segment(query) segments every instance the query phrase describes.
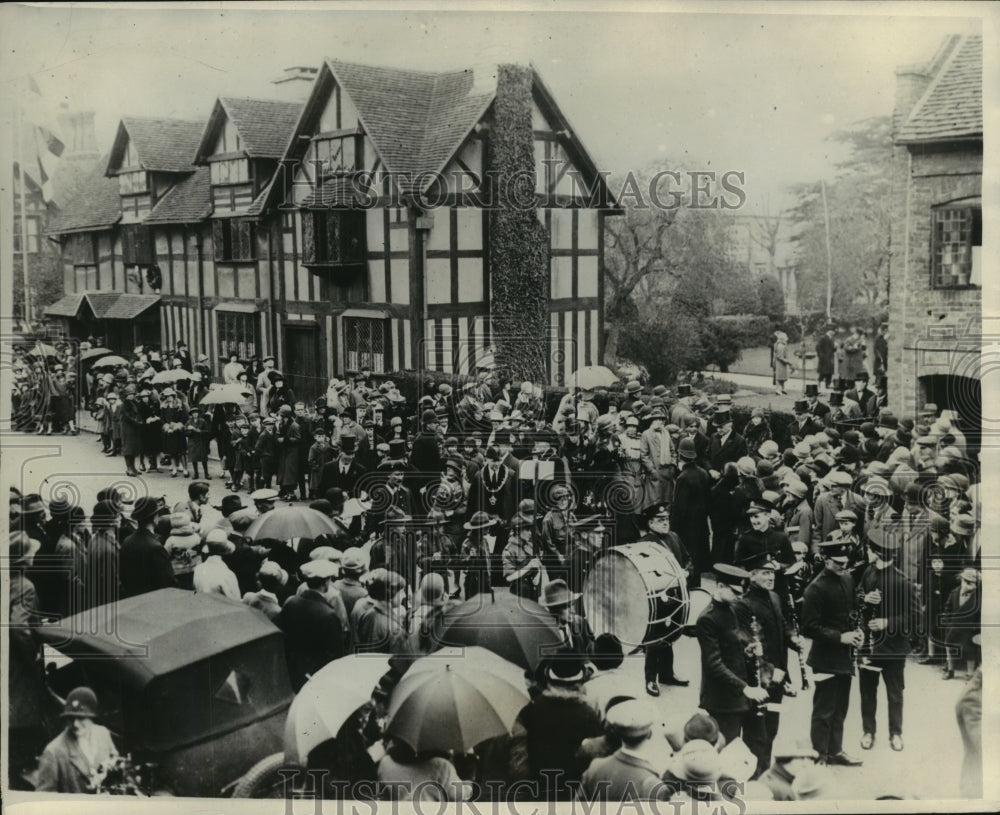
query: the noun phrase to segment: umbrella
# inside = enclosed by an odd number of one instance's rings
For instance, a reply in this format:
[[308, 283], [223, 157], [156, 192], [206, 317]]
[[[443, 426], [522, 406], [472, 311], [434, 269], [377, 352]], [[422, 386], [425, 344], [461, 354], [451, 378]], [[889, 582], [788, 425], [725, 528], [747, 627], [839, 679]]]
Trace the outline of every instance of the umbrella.
[[267, 539], [285, 541], [295, 538], [314, 538], [326, 534], [337, 536], [342, 532], [329, 517], [316, 510], [305, 507], [293, 507], [289, 506], [272, 510], [259, 517], [245, 532], [245, 536], [254, 540]]
[[569, 385], [583, 389], [592, 389], [611, 386], [620, 382], [619, 376], [606, 367], [599, 366], [586, 366], [575, 371], [570, 378]]
[[523, 668], [534, 670], [544, 658], [555, 652], [563, 644], [563, 640], [551, 614], [535, 602], [507, 593], [499, 593], [494, 596], [489, 594], [479, 594], [445, 613], [442, 624], [439, 641], [442, 645], [465, 646], [478, 645]]
[[463, 754], [484, 740], [509, 733], [518, 714], [530, 702], [523, 673], [517, 666], [482, 648], [472, 647], [434, 653], [415, 661], [392, 692], [387, 715], [386, 732], [406, 743], [418, 754], [433, 751], [455, 751]]
[[171, 384], [185, 379], [190, 380], [193, 376], [193, 374], [181, 368], [182, 369], [173, 369], [157, 372], [152, 379], [152, 384]]
[[59, 354], [54, 347], [45, 343], [37, 342], [31, 349], [26, 352], [26, 356], [38, 356], [55, 357]]
[[241, 404], [252, 395], [252, 391], [239, 385], [230, 384], [211, 389], [200, 402], [201, 405], [236, 404]]
[[325, 741], [334, 737], [350, 716], [370, 700], [374, 689], [382, 676], [390, 670], [388, 654], [352, 654], [330, 662], [310, 678], [295, 697], [288, 711], [284, 731], [285, 763], [306, 766], [310, 751]]
[[93, 364], [92, 368], [116, 367], [124, 365], [129, 365], [129, 362], [120, 356], [116, 355], [110, 355], [102, 358]]
[[81, 354], [80, 359], [81, 361], [85, 361], [107, 355], [112, 354], [111, 349], [100, 347], [93, 348]]

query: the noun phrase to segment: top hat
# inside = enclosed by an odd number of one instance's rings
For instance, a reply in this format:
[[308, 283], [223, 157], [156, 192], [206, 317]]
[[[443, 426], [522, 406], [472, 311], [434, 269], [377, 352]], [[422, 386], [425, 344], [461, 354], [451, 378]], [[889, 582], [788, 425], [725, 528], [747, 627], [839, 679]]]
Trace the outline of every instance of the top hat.
[[804, 399], [799, 399], [794, 401], [793, 408], [793, 413], [798, 414], [802, 414], [808, 412], [808, 402]]
[[818, 383], [807, 383], [805, 387], [804, 395], [808, 397], [813, 396], [818, 396]]
[[835, 391], [830, 394], [829, 401], [829, 405], [832, 407], [839, 407], [843, 406], [844, 402], [844, 397], [843, 392]]
[[340, 441], [340, 449], [343, 454], [351, 455], [355, 454], [357, 447], [357, 437], [353, 435], [349, 434], [341, 436]]
[[717, 410], [712, 417], [712, 421], [714, 425], [721, 426], [732, 421], [732, 416], [731, 412], [728, 408], [722, 407]]

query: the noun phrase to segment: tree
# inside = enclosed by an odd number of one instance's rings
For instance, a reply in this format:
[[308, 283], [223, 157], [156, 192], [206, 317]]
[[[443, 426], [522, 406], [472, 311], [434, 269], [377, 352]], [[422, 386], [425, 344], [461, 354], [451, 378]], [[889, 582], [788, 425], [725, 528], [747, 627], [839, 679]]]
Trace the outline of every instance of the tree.
[[[30, 255], [29, 266], [32, 310], [36, 320], [41, 319], [43, 309], [64, 296], [63, 264], [60, 255], [49, 252]], [[12, 315], [23, 315], [24, 303], [24, 292], [21, 256], [15, 256], [13, 266]]]
[[780, 282], [774, 277], [769, 275], [761, 278], [759, 285], [759, 294], [760, 312], [776, 323], [783, 321], [785, 314], [785, 305], [784, 294]]
[[[879, 117], [862, 121], [833, 135], [832, 139], [851, 148], [848, 158], [839, 164], [837, 178], [825, 187], [830, 229], [833, 317], [862, 309], [872, 322], [888, 303], [888, 274], [891, 249], [892, 142], [889, 117]], [[826, 307], [827, 273], [826, 228], [820, 182], [809, 182], [793, 188], [797, 201], [790, 214], [800, 261], [799, 306], [804, 311], [824, 311]]]

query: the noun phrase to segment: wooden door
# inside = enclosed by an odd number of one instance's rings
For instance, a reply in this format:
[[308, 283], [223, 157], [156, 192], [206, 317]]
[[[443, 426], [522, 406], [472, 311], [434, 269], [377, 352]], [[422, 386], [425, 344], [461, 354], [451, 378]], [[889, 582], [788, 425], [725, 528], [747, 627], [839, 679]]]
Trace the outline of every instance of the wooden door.
[[283, 370], [287, 382], [293, 389], [297, 400], [308, 403], [325, 393], [328, 382], [322, 366], [319, 351], [319, 334], [317, 325], [299, 325], [285, 324], [284, 329], [284, 346], [285, 366]]

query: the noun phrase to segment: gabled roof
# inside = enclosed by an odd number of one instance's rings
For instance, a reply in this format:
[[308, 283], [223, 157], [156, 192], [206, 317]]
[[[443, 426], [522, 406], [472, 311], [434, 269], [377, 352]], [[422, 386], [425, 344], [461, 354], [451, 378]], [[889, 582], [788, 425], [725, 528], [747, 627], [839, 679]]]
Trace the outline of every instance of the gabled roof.
[[107, 173], [111, 174], [118, 170], [127, 144], [131, 141], [142, 169], [155, 172], [189, 172], [193, 170], [192, 161], [205, 127], [205, 122], [175, 119], [136, 117], [127, 117], [122, 119], [119, 125], [107, 166]]
[[118, 222], [121, 216], [119, 185], [116, 178], [106, 176], [105, 171], [107, 163], [106, 158], [98, 161], [83, 177], [76, 186], [76, 191], [50, 219], [46, 233], [54, 235], [107, 228]]
[[43, 309], [45, 315], [74, 318], [76, 317], [84, 301], [84, 294], [68, 294]]
[[472, 70], [439, 73], [370, 66], [328, 59], [327, 63], [334, 76], [356, 107], [367, 133], [378, 149], [383, 162], [390, 171], [412, 175], [439, 170], [450, 157], [493, 100], [494, 92], [473, 93], [474, 77]]
[[143, 224], [185, 224], [198, 222], [208, 217], [212, 212], [211, 199], [210, 172], [208, 167], [199, 167], [194, 173], [185, 177], [161, 198], [148, 216], [143, 220]]
[[982, 36], [968, 35], [957, 40], [947, 59], [931, 67], [933, 73], [929, 87], [901, 128], [896, 140], [899, 144], [956, 140], [981, 139], [983, 134], [982, 88], [983, 68]]
[[227, 117], [239, 134], [243, 147], [243, 151], [249, 158], [267, 158], [278, 159], [283, 156], [290, 136], [304, 107], [303, 103], [250, 98], [220, 97], [216, 102], [208, 122], [201, 136], [193, 161], [200, 164], [212, 152], [219, 130]]

